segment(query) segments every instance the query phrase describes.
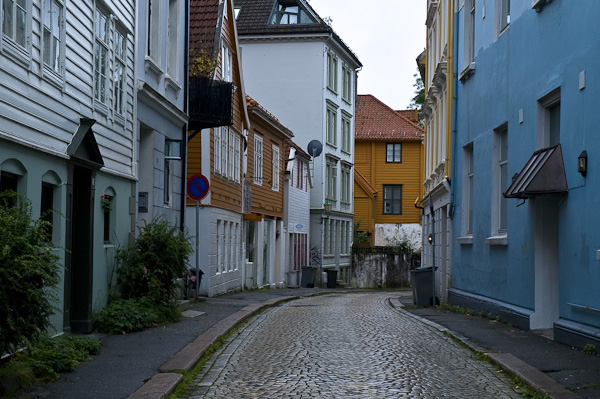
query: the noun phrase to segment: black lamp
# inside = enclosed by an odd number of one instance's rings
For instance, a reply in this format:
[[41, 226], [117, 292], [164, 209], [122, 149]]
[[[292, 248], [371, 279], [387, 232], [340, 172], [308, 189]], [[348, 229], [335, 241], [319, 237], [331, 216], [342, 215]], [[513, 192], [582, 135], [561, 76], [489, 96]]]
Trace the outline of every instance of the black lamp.
[[586, 150], [583, 150], [578, 157], [577, 163], [578, 167], [578, 171], [581, 175], [585, 177], [587, 173], [587, 154]]
[[433, 235], [431, 234], [429, 234], [428, 239], [429, 244], [433, 244]]

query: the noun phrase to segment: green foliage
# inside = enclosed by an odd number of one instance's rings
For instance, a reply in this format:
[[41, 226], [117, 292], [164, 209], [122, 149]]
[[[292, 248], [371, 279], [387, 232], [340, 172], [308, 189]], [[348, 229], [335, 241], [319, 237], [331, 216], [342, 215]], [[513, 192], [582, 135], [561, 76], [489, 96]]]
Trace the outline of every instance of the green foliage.
[[118, 282], [121, 286], [123, 297], [127, 299], [132, 298], [151, 297], [156, 304], [166, 304], [176, 299], [177, 286], [175, 279], [184, 276], [187, 269], [187, 262], [193, 250], [192, 243], [181, 230], [168, 222], [163, 215], [155, 218], [150, 222], [139, 228], [140, 233], [136, 239], [126, 247], [118, 250], [116, 256], [121, 265], [117, 271], [118, 277]]
[[56, 309], [54, 305], [57, 301], [56, 288], [60, 280], [60, 273], [59, 257], [54, 246], [48, 240], [49, 223], [41, 219], [34, 220], [29, 200], [9, 190], [0, 194], [0, 224], [2, 232], [0, 236], [0, 305], [0, 354], [13, 353], [20, 348], [37, 341], [50, 325], [49, 318]]
[[412, 76], [415, 78], [415, 82], [413, 86], [415, 90], [415, 95], [412, 99], [411, 103], [409, 104], [409, 108], [417, 108], [418, 112], [418, 119], [417, 123], [420, 127], [424, 127], [424, 121], [423, 106], [425, 99], [425, 90], [423, 82], [419, 74], [417, 72]]
[[61, 373], [74, 370], [80, 362], [91, 359], [91, 355], [96, 355], [100, 353], [101, 344], [98, 340], [87, 337], [77, 337], [69, 335], [65, 335], [55, 338], [51, 338], [46, 335], [42, 335], [36, 344], [28, 348], [28, 350], [16, 353], [11, 359], [0, 368], [0, 379], [5, 381], [11, 379], [15, 381], [15, 388], [24, 387], [39, 382], [55, 381]]
[[370, 239], [367, 232], [365, 231], [359, 231], [360, 226], [360, 222], [354, 224], [353, 241], [353, 246], [355, 247], [359, 247], [367, 245], [370, 243]]
[[180, 312], [174, 303], [166, 304], [157, 304], [151, 297], [145, 297], [141, 298], [119, 299], [113, 301], [105, 308], [100, 311], [94, 318], [95, 327], [98, 331], [111, 334], [123, 334], [138, 331], [164, 323], [171, 323], [177, 321], [180, 316]]
[[587, 343], [589, 344], [586, 344], [583, 349], [584, 353], [590, 355], [596, 355], [597, 353], [597, 349], [596, 345]]

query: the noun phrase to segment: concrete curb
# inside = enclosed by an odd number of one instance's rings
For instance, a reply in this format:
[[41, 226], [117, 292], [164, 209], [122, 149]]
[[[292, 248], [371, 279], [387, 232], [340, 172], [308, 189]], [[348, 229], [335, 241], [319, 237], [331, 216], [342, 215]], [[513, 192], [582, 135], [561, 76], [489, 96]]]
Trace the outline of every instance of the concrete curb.
[[451, 335], [456, 339], [468, 346], [471, 350], [485, 354], [490, 360], [494, 364], [510, 375], [520, 378], [523, 382], [533, 389], [548, 396], [552, 399], [581, 399], [581, 396], [565, 388], [546, 374], [509, 353], [490, 353], [484, 348], [474, 343], [469, 339], [439, 324], [409, 312], [402, 308], [405, 306], [400, 302], [398, 298], [390, 298], [390, 304], [395, 308], [405, 314], [433, 328]]
[[189, 371], [197, 364], [211, 346], [218, 341], [220, 337], [226, 335], [237, 326], [263, 309], [269, 307], [300, 298], [299, 296], [281, 296], [283, 297], [272, 298], [263, 302], [251, 304], [234, 313], [213, 325], [209, 329], [183, 348], [173, 356], [159, 368], [159, 372], [132, 394], [128, 396], [128, 399], [163, 399], [174, 391], [183, 378], [181, 371]]

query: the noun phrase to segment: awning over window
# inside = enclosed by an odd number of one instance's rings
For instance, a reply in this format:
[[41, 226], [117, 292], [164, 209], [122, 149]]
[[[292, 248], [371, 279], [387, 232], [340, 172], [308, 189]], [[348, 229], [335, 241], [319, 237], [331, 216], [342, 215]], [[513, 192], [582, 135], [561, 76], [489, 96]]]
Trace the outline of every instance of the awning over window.
[[556, 146], [539, 150], [534, 153], [504, 194], [505, 198], [528, 198], [538, 195], [564, 193], [568, 191], [568, 188], [564, 166], [561, 145], [557, 144]]

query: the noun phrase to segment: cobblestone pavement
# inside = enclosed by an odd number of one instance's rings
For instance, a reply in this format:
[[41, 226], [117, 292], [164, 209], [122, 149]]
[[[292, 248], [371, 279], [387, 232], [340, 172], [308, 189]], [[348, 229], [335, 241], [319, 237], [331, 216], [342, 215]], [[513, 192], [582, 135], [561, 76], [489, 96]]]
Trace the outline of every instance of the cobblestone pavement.
[[238, 331], [206, 365], [193, 384], [189, 399], [212, 398], [439, 398], [522, 398], [520, 394], [513, 389], [509, 380], [488, 363], [474, 359], [470, 352], [436, 330], [393, 308], [388, 303], [389, 293], [361, 293], [357, 294], [327, 295], [300, 299], [266, 311], [253, 319]]

